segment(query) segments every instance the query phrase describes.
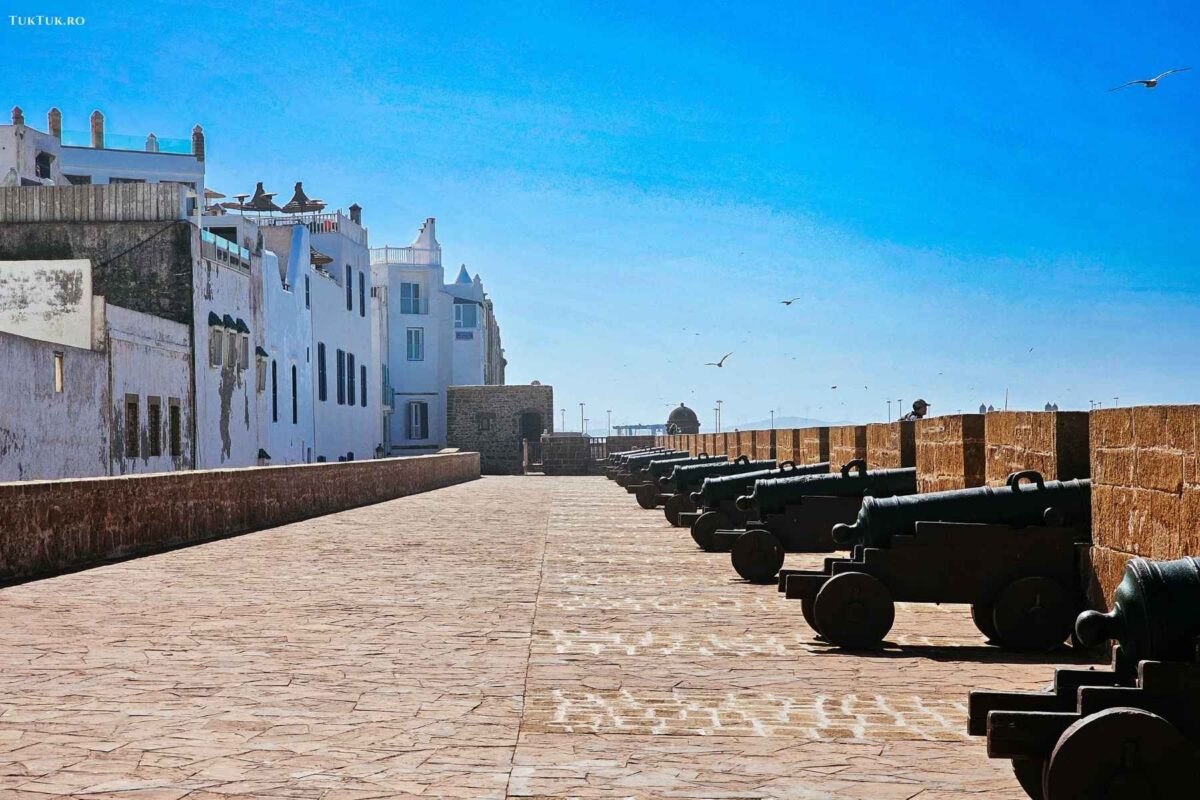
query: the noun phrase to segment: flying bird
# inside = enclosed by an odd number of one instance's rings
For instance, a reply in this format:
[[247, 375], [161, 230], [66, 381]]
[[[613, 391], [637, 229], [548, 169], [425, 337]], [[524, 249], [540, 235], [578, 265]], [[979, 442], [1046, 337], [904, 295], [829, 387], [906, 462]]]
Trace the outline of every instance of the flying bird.
[[717, 362], [706, 362], [705, 365], [719, 367], [717, 368], [722, 368], [725, 361], [732, 353], [734, 351], [730, 351], [730, 352], [726, 354]]
[[831, 388], [833, 390], [835, 390], [839, 387], [836, 385], [832, 385]]
[[1136, 79], [1111, 89], [1108, 91], [1116, 91], [1136, 84], [1141, 85], [1148, 89], [1154, 89], [1162, 78], [1168, 75], [1176, 73], [1190, 70], [1190, 67], [1185, 67], [1168, 70], [1150, 79]]
[[785, 305], [789, 306], [802, 297], [792, 297], [794, 298], [782, 300], [781, 303]]

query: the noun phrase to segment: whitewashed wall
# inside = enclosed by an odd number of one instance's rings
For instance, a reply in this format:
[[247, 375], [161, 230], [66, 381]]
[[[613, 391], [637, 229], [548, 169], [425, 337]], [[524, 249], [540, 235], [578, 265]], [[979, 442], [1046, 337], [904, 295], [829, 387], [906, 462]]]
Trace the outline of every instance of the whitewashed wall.
[[0, 330], [44, 341], [90, 349], [93, 341], [92, 266], [88, 259], [0, 261]]

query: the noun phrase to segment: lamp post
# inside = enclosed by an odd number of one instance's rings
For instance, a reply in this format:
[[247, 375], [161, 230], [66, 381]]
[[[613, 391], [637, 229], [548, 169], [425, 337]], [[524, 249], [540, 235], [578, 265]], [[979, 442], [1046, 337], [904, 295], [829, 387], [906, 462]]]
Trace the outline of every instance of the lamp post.
[[606, 411], [607, 415], [607, 435], [610, 436], [612, 435], [612, 431], [611, 416], [612, 410], [610, 409]]
[[774, 411], [773, 408], [770, 412], [771, 421], [770, 422], [770, 429], [773, 430], [775, 429], [774, 416]]
[[719, 431], [719, 408], [714, 407], [714, 432]]
[[584, 431], [584, 408], [585, 404], [583, 402], [579, 403], [580, 409], [581, 429], [581, 433], [585, 432]]
[[721, 409], [723, 401], [719, 399], [716, 401], [717, 407], [717, 428], [716, 433], [721, 433]]
[[561, 432], [565, 432], [565, 408], [560, 410], [561, 419], [560, 430]]
[[891, 413], [891, 399], [887, 400], [888, 415], [887, 419], [890, 424], [892, 418]]

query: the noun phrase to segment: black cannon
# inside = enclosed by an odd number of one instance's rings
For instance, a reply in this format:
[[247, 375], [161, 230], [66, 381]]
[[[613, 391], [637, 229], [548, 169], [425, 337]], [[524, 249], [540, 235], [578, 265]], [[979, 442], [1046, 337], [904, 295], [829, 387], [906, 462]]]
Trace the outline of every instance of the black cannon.
[[856, 523], [835, 529], [834, 538], [841, 544], [855, 546], [850, 558], [826, 558], [823, 570], [779, 570], [779, 586], [789, 599], [799, 599], [808, 625], [830, 642], [848, 648], [871, 648], [882, 642], [894, 620], [894, 602], [970, 603], [977, 628], [991, 641], [1012, 650], [1045, 651], [1060, 645], [1070, 634], [1075, 615], [1083, 606], [1083, 593], [1077, 573], [1077, 548], [1090, 542], [1090, 481], [1045, 481], [1034, 471], [1011, 474], [1006, 485], [888, 498], [865, 498]]
[[704, 510], [690, 525], [693, 540], [703, 549], [710, 551], [722, 549], [715, 538], [721, 531], [740, 528], [749, 524], [749, 514], [736, 506], [737, 499], [747, 491], [753, 489], [757, 481], [804, 476], [828, 476], [830, 467], [829, 461], [802, 465], [789, 461], [783, 463], [776, 469], [758, 470], [706, 480], [698, 492], [693, 492], [692, 499]]
[[698, 456], [679, 459], [668, 459], [652, 461], [645, 471], [645, 482], [637, 484], [632, 483], [626, 484], [626, 490], [634, 494], [639, 505], [646, 509], [656, 508], [665, 503], [674, 494], [662, 488], [662, 480], [668, 479], [676, 468], [728, 463], [727, 455], [711, 456], [703, 453]]
[[609, 454], [605, 470], [606, 476], [610, 479], [615, 479], [628, 458], [638, 455], [660, 452], [664, 452], [665, 448], [654, 447], [650, 448], [639, 448], [634, 450], [624, 451]]
[[1129, 560], [1113, 598], [1113, 610], [1106, 614], [1088, 610], [1075, 621], [1076, 637], [1088, 647], [1115, 640], [1109, 669], [1057, 669], [1053, 683], [1046, 692], [971, 692], [968, 705], [968, 733], [987, 737], [988, 757], [1011, 759], [1018, 782], [1034, 800], [1061, 800], [1083, 798], [1195, 798], [1195, 765], [1200, 759], [1200, 559], [1191, 557], [1170, 561]]
[[652, 461], [657, 460], [675, 458], [686, 458], [691, 456], [686, 451], [669, 450], [665, 450], [651, 453], [637, 454], [624, 458], [618, 469], [615, 481], [622, 486], [626, 486], [631, 483], [646, 483], [644, 472]]
[[663, 500], [664, 513], [671, 526], [679, 527], [681, 515], [695, 511], [697, 507], [693, 495], [707, 479], [755, 471], [769, 470], [777, 466], [774, 460], [751, 460], [743, 454], [732, 461], [676, 466], [669, 476], [659, 478], [659, 487], [667, 497]]
[[759, 522], [747, 523], [745, 531], [721, 529], [713, 535], [713, 549], [730, 551], [732, 565], [737, 573], [748, 581], [761, 583], [774, 581], [787, 553], [806, 552], [827, 552], [840, 548], [831, 535], [835, 527], [856, 519], [866, 495], [877, 498], [913, 494], [917, 489], [915, 468], [867, 470], [865, 461], [858, 459], [845, 464], [838, 474], [782, 479], [792, 482], [765, 486], [755, 483], [755, 492], [768, 512], [759, 515]]

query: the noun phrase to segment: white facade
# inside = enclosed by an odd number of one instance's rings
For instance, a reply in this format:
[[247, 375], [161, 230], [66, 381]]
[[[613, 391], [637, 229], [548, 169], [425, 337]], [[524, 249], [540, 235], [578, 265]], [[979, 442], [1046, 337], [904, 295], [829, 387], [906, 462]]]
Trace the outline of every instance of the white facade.
[[453, 385], [481, 385], [494, 371], [488, 369], [490, 327], [485, 312], [486, 297], [480, 277], [470, 278], [463, 266], [453, 284], [445, 284], [441, 248], [436, 236], [435, 218], [427, 218], [410, 247], [385, 247], [372, 250], [372, 280], [387, 311], [387, 327], [383, 338], [387, 370], [393, 392], [390, 411], [385, 414], [384, 429], [388, 434], [385, 451], [393, 455], [432, 451], [446, 446], [446, 387]]

